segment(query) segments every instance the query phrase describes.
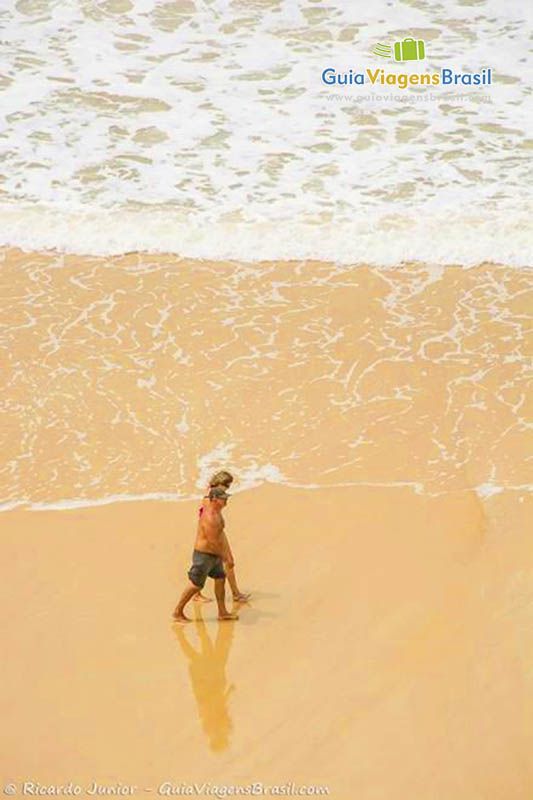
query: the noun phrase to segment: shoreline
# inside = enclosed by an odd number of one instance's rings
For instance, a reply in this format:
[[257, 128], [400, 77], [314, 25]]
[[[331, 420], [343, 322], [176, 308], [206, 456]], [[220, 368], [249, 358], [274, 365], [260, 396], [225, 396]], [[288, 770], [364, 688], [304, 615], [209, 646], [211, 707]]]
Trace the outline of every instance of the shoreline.
[[426, 257], [401, 259], [394, 263], [376, 263], [365, 260], [349, 261], [338, 261], [333, 258], [317, 258], [310, 256], [297, 256], [289, 258], [283, 256], [255, 259], [247, 259], [239, 257], [229, 257], [222, 255], [218, 258], [205, 255], [185, 255], [178, 251], [145, 249], [121, 250], [114, 252], [85, 252], [56, 247], [38, 247], [0, 243], [0, 258], [31, 255], [48, 258], [53, 257], [99, 260], [106, 259], [115, 261], [132, 257], [170, 260], [234, 266], [269, 267], [275, 265], [299, 267], [304, 261], [314, 265], [330, 266], [346, 270], [364, 268], [379, 270], [394, 270], [417, 269], [429, 271], [455, 269], [467, 272], [475, 269], [486, 268], [519, 270], [526, 273], [533, 270], [533, 260], [522, 263], [513, 263], [485, 258], [481, 261], [474, 263], [470, 261], [463, 263], [459, 260], [444, 262], [436, 261]]
[[[231, 495], [237, 495], [269, 485], [290, 489], [310, 491], [319, 491], [352, 488], [353, 489], [365, 488], [397, 489], [409, 489], [416, 495], [437, 498], [444, 495], [457, 495], [474, 493], [482, 500], [503, 493], [519, 492], [518, 502], [522, 502], [533, 490], [533, 484], [515, 485], [498, 485], [490, 483], [437, 492], [424, 491], [423, 484], [405, 482], [391, 483], [356, 483], [313, 485], [303, 485], [268, 482], [234, 489]], [[0, 505], [0, 514], [17, 510], [32, 512], [51, 511], [65, 511], [97, 507], [123, 503], [141, 503], [150, 502], [173, 503], [195, 503], [201, 500], [202, 494], [183, 497], [171, 494], [165, 495], [155, 493], [142, 496], [134, 495], [113, 496], [93, 499], [83, 499], [77, 498], [52, 501], [48, 504], [31, 502], [25, 500], [8, 502]]]

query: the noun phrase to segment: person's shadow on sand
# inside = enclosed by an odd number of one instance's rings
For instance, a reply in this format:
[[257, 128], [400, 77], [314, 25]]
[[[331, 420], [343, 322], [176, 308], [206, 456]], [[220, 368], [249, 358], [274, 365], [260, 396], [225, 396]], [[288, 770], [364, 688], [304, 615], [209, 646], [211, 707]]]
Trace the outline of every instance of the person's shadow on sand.
[[188, 641], [184, 625], [176, 624], [175, 631], [181, 648], [189, 663], [189, 671], [192, 689], [197, 703], [198, 713], [212, 750], [218, 752], [225, 750], [229, 747], [230, 734], [233, 727], [228, 708], [228, 697], [235, 688], [233, 684], [228, 686], [226, 675], [226, 666], [234, 634], [234, 623], [219, 623], [214, 645], [209, 636], [199, 608], [195, 610], [196, 621], [195, 625], [200, 641], [200, 648], [198, 652]]

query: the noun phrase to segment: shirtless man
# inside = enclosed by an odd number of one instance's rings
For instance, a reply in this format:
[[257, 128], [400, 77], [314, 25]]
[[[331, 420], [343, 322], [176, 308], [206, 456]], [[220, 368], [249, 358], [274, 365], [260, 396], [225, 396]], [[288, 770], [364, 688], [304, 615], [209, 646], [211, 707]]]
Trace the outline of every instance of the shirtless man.
[[225, 574], [223, 566], [223, 560], [233, 567], [233, 561], [224, 532], [224, 521], [221, 511], [226, 506], [228, 496], [222, 487], [211, 488], [208, 496], [210, 503], [204, 509], [198, 521], [197, 532], [192, 566], [188, 572], [189, 584], [183, 592], [173, 614], [174, 619], [179, 622], [188, 622], [192, 621], [184, 614], [184, 609], [189, 600], [202, 589], [208, 576], [215, 580], [215, 595], [218, 606], [218, 620], [233, 620], [238, 619], [237, 615], [227, 611], [225, 604]]
[[[247, 602], [251, 597], [250, 593], [242, 593], [238, 587], [235, 572], [233, 555], [225, 531], [224, 532], [227, 548], [225, 549], [224, 566], [225, 573], [232, 592], [234, 602]], [[220, 487], [228, 491], [233, 481], [233, 476], [228, 472], [224, 470], [214, 474], [211, 478], [206, 490], [201, 507], [199, 509], [199, 516], [201, 517], [205, 508], [209, 503], [209, 493], [212, 487]], [[206, 602], [210, 602], [211, 598], [207, 597], [200, 592], [193, 597], [194, 601]], [[225, 560], [227, 555], [229, 555], [229, 561]]]

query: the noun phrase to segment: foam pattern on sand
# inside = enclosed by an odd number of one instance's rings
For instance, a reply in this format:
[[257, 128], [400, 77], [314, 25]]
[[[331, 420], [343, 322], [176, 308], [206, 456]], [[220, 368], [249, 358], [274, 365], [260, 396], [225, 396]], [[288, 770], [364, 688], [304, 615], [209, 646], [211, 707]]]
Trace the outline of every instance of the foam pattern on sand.
[[411, 486], [418, 492], [438, 493], [476, 489], [482, 498], [503, 487], [526, 491], [530, 480], [528, 383], [532, 375], [528, 323], [531, 301], [530, 273], [488, 264], [468, 270], [407, 265], [403, 270], [337, 266], [319, 262], [245, 264], [188, 261], [169, 256], [132, 255], [105, 259], [3, 251], [0, 275], [5, 305], [0, 345], [6, 353], [1, 498], [3, 503], [88, 503], [141, 497], [171, 499], [199, 495], [209, 474], [223, 464], [234, 470], [241, 487], [271, 482], [310, 487], [349, 485]]

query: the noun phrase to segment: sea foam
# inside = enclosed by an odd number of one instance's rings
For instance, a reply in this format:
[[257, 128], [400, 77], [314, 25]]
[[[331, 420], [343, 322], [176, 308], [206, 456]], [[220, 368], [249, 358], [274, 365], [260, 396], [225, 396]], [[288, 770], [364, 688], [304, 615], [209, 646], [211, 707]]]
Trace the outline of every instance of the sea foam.
[[[2, 98], [0, 244], [101, 255], [132, 251], [171, 252], [187, 257], [243, 260], [310, 258], [389, 265], [415, 260], [470, 265], [490, 260], [515, 267], [533, 264], [529, 93], [533, 67], [528, 55], [531, 6], [499, 0], [486, 0], [481, 7], [459, 6], [447, 18], [440, 6], [406, 7], [379, 0], [363, 10], [336, 1], [315, 7], [304, 4], [253, 4], [243, 13], [240, 3], [162, 3], [152, 0], [116, 4], [97, 0], [21, 2], [6, 0], [2, 6]], [[375, 71], [432, 74], [447, 69], [459, 74], [491, 70], [491, 86], [342, 86], [325, 86], [320, 76], [329, 66], [339, 73]], [[399, 63], [374, 54], [375, 45], [410, 36], [425, 40], [425, 60]]]
[[371, 213], [342, 224], [307, 224], [296, 221], [273, 223], [238, 223], [222, 222], [207, 224], [185, 220], [173, 211], [126, 211], [119, 207], [86, 213], [62, 213], [40, 207], [18, 207], [0, 204], [0, 237], [4, 245], [15, 246], [27, 251], [44, 250], [100, 256], [116, 255], [127, 252], [174, 253], [183, 258], [250, 262], [311, 259], [343, 264], [362, 264], [392, 267], [407, 262], [417, 262], [470, 267], [489, 262], [515, 267], [533, 266], [533, 228], [526, 213], [519, 217], [499, 213], [471, 215], [466, 218], [453, 212], [436, 217], [412, 217], [392, 214], [373, 218]]

